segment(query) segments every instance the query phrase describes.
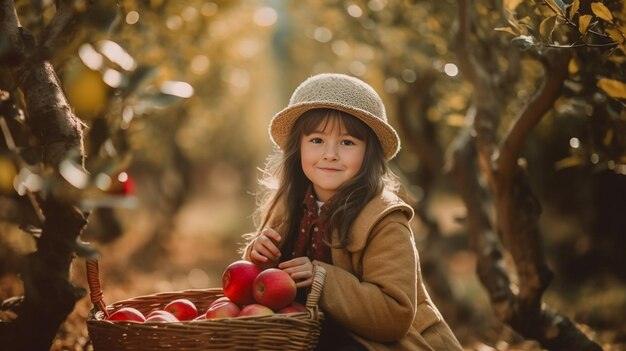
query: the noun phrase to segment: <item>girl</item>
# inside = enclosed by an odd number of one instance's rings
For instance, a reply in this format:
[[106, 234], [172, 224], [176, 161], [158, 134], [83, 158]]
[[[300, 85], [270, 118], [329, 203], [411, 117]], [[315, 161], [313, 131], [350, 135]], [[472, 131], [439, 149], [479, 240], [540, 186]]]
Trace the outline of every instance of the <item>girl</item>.
[[413, 236], [409, 223], [414, 211], [395, 194], [398, 185], [385, 163], [395, 156], [400, 147], [400, 140], [394, 129], [388, 124], [383, 102], [373, 88], [356, 78], [341, 74], [320, 74], [307, 79], [294, 92], [287, 107], [274, 116], [270, 124], [270, 137], [279, 148], [278, 157], [269, 162], [265, 184], [268, 189], [259, 209], [261, 216], [260, 230], [249, 239], [242, 256], [263, 268], [278, 267], [290, 274], [301, 292], [311, 285], [315, 265], [326, 269], [326, 277], [319, 304], [326, 317], [317, 350], [463, 350], [431, 300], [423, 283]]

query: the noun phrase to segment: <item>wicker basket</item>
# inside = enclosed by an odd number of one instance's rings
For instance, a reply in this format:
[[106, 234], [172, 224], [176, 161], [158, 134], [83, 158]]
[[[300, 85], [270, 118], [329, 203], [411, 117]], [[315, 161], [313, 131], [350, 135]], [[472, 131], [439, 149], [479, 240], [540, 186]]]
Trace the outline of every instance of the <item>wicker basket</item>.
[[224, 295], [221, 288], [199, 289], [152, 294], [121, 301], [106, 306], [103, 301], [99, 282], [97, 261], [87, 261], [87, 273], [92, 303], [100, 310], [87, 320], [88, 331], [95, 351], [175, 350], [179, 351], [194, 350], [313, 350], [317, 344], [324, 315], [318, 307], [318, 302], [325, 278], [325, 271], [321, 266], [316, 269], [312, 286], [306, 302], [307, 312], [284, 314], [276, 314], [268, 316], [254, 316], [196, 321], [184, 321], [173, 323], [141, 323], [105, 320], [109, 313], [121, 307], [133, 307], [146, 314], [155, 309], [162, 308], [170, 301], [179, 298], [186, 298], [192, 301], [200, 311], [206, 310], [212, 301]]

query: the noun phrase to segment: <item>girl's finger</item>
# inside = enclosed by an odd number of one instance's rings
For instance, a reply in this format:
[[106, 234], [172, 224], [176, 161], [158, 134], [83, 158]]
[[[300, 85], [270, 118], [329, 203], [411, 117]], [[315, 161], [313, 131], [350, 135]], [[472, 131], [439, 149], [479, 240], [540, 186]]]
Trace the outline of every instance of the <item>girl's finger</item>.
[[302, 281], [296, 282], [296, 287], [298, 288], [307, 287], [312, 285], [312, 279], [307, 279]]
[[252, 260], [263, 262], [267, 262], [268, 260], [268, 258], [261, 254], [255, 249], [252, 249], [250, 256]]
[[281, 238], [280, 234], [274, 230], [270, 228], [267, 228], [262, 231], [262, 235], [263, 235], [272, 240], [276, 243], [280, 242]]
[[300, 280], [304, 280], [312, 278], [313, 275], [311, 271], [298, 271], [290, 274], [292, 278], [293, 279], [297, 281]]
[[262, 235], [258, 240], [259, 245], [264, 247], [267, 251], [277, 258], [280, 257], [280, 251], [273, 241], [269, 238], [266, 236]]

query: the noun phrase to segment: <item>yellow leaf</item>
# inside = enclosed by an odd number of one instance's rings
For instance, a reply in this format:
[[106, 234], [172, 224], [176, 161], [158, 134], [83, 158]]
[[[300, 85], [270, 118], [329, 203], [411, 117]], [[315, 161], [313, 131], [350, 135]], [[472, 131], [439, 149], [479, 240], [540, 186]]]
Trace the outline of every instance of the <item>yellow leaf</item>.
[[560, 15], [564, 15], [563, 14], [560, 7], [557, 4], [555, 0], [545, 0], [546, 3], [556, 14]]
[[503, 4], [505, 9], [512, 12], [516, 10], [519, 5], [524, 1], [522, 0], [504, 0], [504, 2]]
[[511, 27], [498, 27], [494, 29], [496, 31], [509, 33], [515, 36], [516, 36], [520, 35]]
[[624, 41], [625, 40], [623, 34], [618, 29], [614, 28], [606, 28], [605, 30], [609, 35], [613, 41], [619, 44], [622, 44]]
[[579, 72], [579, 64], [576, 58], [571, 58], [568, 65], [568, 72], [573, 75]]
[[591, 22], [592, 16], [590, 15], [584, 15], [579, 17], [579, 30], [581, 34], [585, 34], [589, 26], [590, 20]]
[[531, 17], [530, 16], [526, 16], [518, 20], [518, 23], [526, 25], [529, 25], [532, 21]]
[[13, 185], [14, 179], [17, 174], [17, 170], [13, 161], [13, 160], [7, 157], [0, 155], [0, 194], [3, 193], [7, 194], [13, 192]]
[[554, 15], [543, 20], [540, 25], [540, 34], [542, 38], [549, 42], [553, 42], [551, 38], [556, 24], [556, 20], [557, 16], [555, 15]]
[[[608, 60], [612, 62], [620, 65], [626, 63], [626, 56], [621, 55], [617, 55], [615, 52], [608, 57]], [[625, 47], [626, 49], [626, 46], [622, 44], [622, 45], [618, 46], [620, 47], [620, 49], [624, 50]]]
[[577, 156], [571, 156], [560, 160], [555, 163], [555, 169], [558, 170], [582, 165], [583, 161], [581, 157]]
[[452, 113], [446, 117], [446, 122], [449, 126], [454, 127], [461, 127], [465, 126], [465, 116], [461, 114], [456, 113]]
[[626, 84], [620, 81], [608, 78], [600, 78], [598, 81], [597, 86], [605, 92], [606, 92], [608, 96], [621, 99], [626, 99]]
[[608, 22], [612, 22], [613, 18], [613, 17], [610, 11], [603, 3], [599, 2], [593, 2], [591, 5], [592, 12], [598, 17]]
[[613, 131], [612, 129], [608, 129], [603, 139], [603, 142], [604, 146], [609, 146], [611, 143], [613, 139]]
[[575, 14], [578, 12], [580, 4], [580, 0], [574, 0], [569, 10], [569, 19], [572, 20], [573, 20]]

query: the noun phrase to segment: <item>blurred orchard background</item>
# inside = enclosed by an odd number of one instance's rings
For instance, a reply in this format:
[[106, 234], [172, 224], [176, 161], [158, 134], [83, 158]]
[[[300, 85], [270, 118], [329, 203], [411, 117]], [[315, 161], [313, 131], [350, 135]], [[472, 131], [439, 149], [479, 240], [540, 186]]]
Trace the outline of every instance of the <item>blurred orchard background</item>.
[[388, 0], [214, 1], [123, 0], [111, 1], [57, 0], [0, 0], [0, 301], [0, 341], [3, 350], [90, 350], [86, 321], [90, 308], [84, 260], [98, 258], [105, 303], [159, 292], [220, 286], [222, 270], [239, 256], [243, 233], [255, 230], [252, 219], [259, 169], [272, 149], [266, 129], [272, 116], [286, 105], [293, 89], [308, 76], [322, 72], [343, 72], [370, 82], [383, 97], [391, 124], [400, 132], [404, 148], [390, 164], [401, 178], [417, 212], [414, 224], [425, 279], [435, 301], [467, 350], [626, 350], [626, 87], [625, 64], [626, 5], [623, 0], [449, 0], [427, 1]]

